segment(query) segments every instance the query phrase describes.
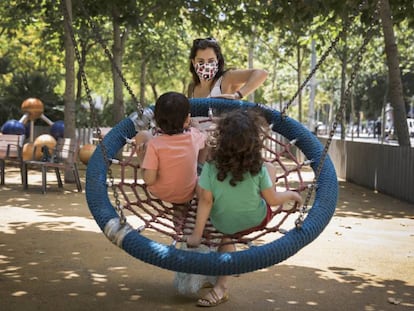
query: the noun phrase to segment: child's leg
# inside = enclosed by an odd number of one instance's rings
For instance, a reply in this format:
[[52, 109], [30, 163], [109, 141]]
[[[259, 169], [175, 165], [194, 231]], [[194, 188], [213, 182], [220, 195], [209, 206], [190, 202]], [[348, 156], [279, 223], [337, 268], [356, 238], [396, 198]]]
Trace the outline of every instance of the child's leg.
[[[216, 283], [210, 292], [203, 297], [198, 300], [197, 305], [202, 306], [214, 306], [224, 302], [228, 300], [227, 283], [230, 276], [219, 276]], [[235, 252], [235, 244], [224, 244], [219, 247], [218, 252]], [[223, 238], [221, 242], [222, 244], [224, 243], [231, 242], [231, 240], [227, 238]]]
[[[214, 288], [218, 288], [217, 289], [219, 296], [223, 296], [219, 294], [220, 290], [224, 295], [227, 291], [227, 282], [229, 278], [230, 277], [225, 275], [223, 276], [219, 276], [216, 283]], [[233, 252], [236, 250], [235, 245], [231, 243], [232, 244], [225, 244], [220, 246], [218, 250], [220, 252]], [[227, 238], [223, 238], [221, 242], [222, 243], [226, 243], [231, 242], [231, 239]]]

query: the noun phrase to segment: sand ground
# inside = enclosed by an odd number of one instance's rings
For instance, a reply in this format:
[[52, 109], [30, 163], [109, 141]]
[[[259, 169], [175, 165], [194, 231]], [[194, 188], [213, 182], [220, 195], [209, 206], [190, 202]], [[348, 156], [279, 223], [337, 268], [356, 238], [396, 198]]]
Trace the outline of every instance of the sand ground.
[[[47, 195], [40, 194], [40, 173], [29, 177], [30, 188], [26, 191], [22, 190], [17, 170], [9, 169], [6, 176], [6, 186], [0, 186], [0, 311], [35, 310], [197, 310], [194, 297], [179, 296], [171, 284], [175, 273], [139, 261], [112, 244], [100, 231], [88, 209], [84, 193], [77, 193], [75, 185], [65, 184], [64, 189], [58, 189], [51, 174]], [[335, 215], [325, 230], [315, 241], [287, 260], [272, 267], [230, 278], [230, 300], [214, 309], [218, 310], [319, 310], [357, 310], [366, 311], [395, 310], [414, 310], [414, 205], [393, 198], [340, 180], [339, 199]]]

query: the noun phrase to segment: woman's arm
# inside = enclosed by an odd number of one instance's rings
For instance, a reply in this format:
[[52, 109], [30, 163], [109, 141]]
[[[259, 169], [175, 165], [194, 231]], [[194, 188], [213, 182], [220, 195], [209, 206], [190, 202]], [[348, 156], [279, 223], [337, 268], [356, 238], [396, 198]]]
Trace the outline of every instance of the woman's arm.
[[210, 213], [213, 203], [213, 197], [212, 192], [199, 187], [197, 192], [199, 196], [199, 200], [197, 210], [196, 221], [194, 229], [191, 235], [187, 239], [187, 245], [190, 247], [197, 247], [201, 242], [202, 235], [206, 224], [209, 217]]
[[233, 96], [233, 99], [241, 99], [237, 92], [241, 93], [242, 97], [245, 97], [254, 92], [257, 88], [261, 86], [268, 76], [268, 72], [266, 70], [258, 69], [247, 69], [241, 70], [238, 69], [234, 70], [230, 70], [225, 73], [223, 77], [222, 86], [223, 97], [231, 98], [228, 96]]

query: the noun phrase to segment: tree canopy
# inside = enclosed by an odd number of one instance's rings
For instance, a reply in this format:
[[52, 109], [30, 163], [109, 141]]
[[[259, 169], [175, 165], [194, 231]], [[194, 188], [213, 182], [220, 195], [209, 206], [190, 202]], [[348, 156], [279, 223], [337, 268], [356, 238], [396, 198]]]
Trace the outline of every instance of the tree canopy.
[[[247, 68], [249, 64], [248, 56], [250, 48], [254, 56], [253, 66], [269, 70], [269, 78], [256, 93], [255, 101], [278, 108], [292, 97], [311, 70], [312, 40], [315, 44], [317, 61], [341, 30], [347, 19], [356, 16], [346, 30], [347, 42], [341, 41], [329, 54], [315, 74], [316, 88], [314, 119], [326, 123], [332, 122], [330, 116], [340, 103], [342, 82], [346, 82], [352, 69], [355, 55], [364, 39], [362, 35], [375, 17], [375, 1], [360, 6], [358, 1], [263, 1], [259, 0], [235, 1], [178, 0], [173, 3], [159, 0], [140, 1], [132, 0], [72, 0], [72, 22], [85, 71], [95, 98], [100, 97], [104, 103], [102, 125], [113, 125], [136, 107], [114, 69], [114, 64], [120, 68], [132, 90], [142, 105], [152, 104], [161, 93], [173, 90], [184, 93], [190, 80], [188, 54], [193, 39], [214, 36], [221, 44], [228, 68]], [[0, 102], [0, 124], [11, 118], [19, 118], [21, 101], [27, 96], [38, 96], [57, 118], [61, 118], [65, 85], [65, 65], [63, 15], [60, 1], [37, 0], [33, 1], [14, 0], [0, 2]], [[357, 119], [361, 121], [374, 120], [381, 116], [385, 103], [391, 101], [388, 90], [389, 80], [383, 33], [378, 24], [364, 54], [353, 90], [353, 109], [348, 102], [344, 120]], [[405, 112], [413, 108], [413, 38], [413, 7], [410, 0], [392, 1], [391, 8], [399, 55]], [[76, 124], [87, 123], [85, 90], [80, 82], [79, 64], [75, 63], [76, 77]], [[311, 89], [306, 86], [290, 109], [289, 114], [307, 123]], [[102, 41], [113, 56], [112, 62], [108, 60]], [[45, 85], [40, 87], [29, 86], [34, 80]], [[341, 80], [341, 69], [345, 74]], [[101, 44], [96, 36], [102, 37]]]

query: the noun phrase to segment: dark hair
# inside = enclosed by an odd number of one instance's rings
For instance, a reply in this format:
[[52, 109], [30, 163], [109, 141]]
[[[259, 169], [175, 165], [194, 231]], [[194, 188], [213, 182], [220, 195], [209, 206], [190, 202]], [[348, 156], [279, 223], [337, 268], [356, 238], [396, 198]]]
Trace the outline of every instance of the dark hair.
[[214, 161], [218, 171], [217, 176], [218, 181], [223, 181], [229, 173], [231, 175], [230, 183], [233, 187], [238, 182], [243, 180], [243, 175], [248, 172], [253, 176], [259, 173], [263, 164], [262, 152], [263, 142], [268, 125], [265, 119], [258, 111], [252, 109], [246, 110], [242, 110], [238, 109], [227, 113], [223, 117], [219, 119], [217, 126], [217, 139], [211, 153], [211, 161]]
[[193, 66], [192, 61], [196, 55], [198, 50], [204, 50], [208, 48], [212, 48], [216, 55], [218, 62], [218, 71], [213, 80], [213, 83], [220, 77], [224, 74], [224, 57], [221, 51], [221, 47], [215, 39], [211, 37], [202, 39], [200, 38], [194, 40], [190, 52], [189, 60], [190, 58], [190, 64], [189, 68], [193, 78], [193, 87], [199, 84], [200, 80]]
[[168, 92], [161, 95], [157, 100], [155, 106], [154, 115], [157, 126], [161, 129], [163, 133], [170, 135], [181, 133], [184, 131], [183, 125], [190, 112], [190, 104], [188, 98], [184, 95], [180, 93], [174, 92]]

